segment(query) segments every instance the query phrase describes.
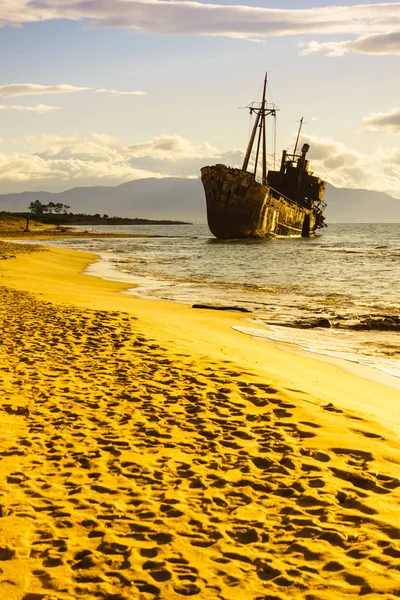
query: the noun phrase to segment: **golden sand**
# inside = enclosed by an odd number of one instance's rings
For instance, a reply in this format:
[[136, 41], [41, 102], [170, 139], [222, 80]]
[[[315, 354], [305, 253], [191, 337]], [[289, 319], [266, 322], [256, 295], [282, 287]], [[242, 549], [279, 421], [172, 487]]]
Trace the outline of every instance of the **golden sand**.
[[394, 600], [400, 596], [400, 428], [394, 416], [398, 407], [398, 391], [347, 374], [338, 367], [282, 351], [270, 344], [257, 342], [231, 329], [240, 318], [232, 314], [216, 314], [162, 301], [146, 301], [121, 293], [127, 286], [80, 274], [94, 255], [58, 249], [21, 254], [8, 244], [7, 259], [0, 261], [1, 328], [0, 377], [2, 387], [0, 472], [3, 483], [0, 493], [0, 598], [6, 600], [126, 600], [147, 599], [178, 600], [188, 596], [205, 600], [340, 599], [360, 597]]

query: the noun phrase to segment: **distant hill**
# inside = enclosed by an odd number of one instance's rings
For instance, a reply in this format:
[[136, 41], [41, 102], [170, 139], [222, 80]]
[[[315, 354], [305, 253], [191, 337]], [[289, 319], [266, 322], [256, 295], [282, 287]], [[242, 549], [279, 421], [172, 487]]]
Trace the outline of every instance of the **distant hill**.
[[383, 223], [400, 222], [400, 199], [396, 199], [388, 194], [381, 192], [360, 189], [338, 188], [328, 184], [324, 199], [327, 203], [327, 207], [325, 213], [327, 222], [350, 223]]
[[[37, 192], [26, 192], [14, 194], [0, 194], [0, 210], [17, 212], [26, 210], [31, 202], [37, 199], [45, 203], [50, 202], [68, 204], [73, 212], [107, 214], [111, 216], [154, 219], [187, 220], [201, 222], [206, 222], [205, 201], [201, 181], [197, 179], [169, 178], [149, 178], [131, 181], [117, 186], [102, 186], [74, 188], [59, 193]], [[400, 222], [400, 201], [385, 193], [359, 189], [337, 188], [328, 184], [325, 196], [328, 206], [326, 210], [327, 222]]]
[[71, 206], [70, 210], [76, 213], [97, 213], [111, 216], [157, 219], [188, 220], [205, 221], [205, 207], [204, 196], [201, 182], [197, 180], [178, 178], [149, 178], [131, 181], [114, 187], [103, 186], [74, 188], [59, 193], [37, 192], [28, 192], [0, 195], [0, 210], [17, 211], [27, 210], [29, 203], [37, 199], [45, 203], [52, 202], [59, 202]]

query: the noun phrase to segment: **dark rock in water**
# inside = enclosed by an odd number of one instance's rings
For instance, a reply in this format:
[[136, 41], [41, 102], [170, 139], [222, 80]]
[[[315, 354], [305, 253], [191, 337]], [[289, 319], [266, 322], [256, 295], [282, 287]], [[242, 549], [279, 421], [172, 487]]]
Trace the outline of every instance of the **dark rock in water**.
[[317, 319], [311, 319], [295, 321], [290, 325], [293, 327], [305, 329], [312, 328], [331, 328], [332, 324], [329, 319], [321, 317]]
[[391, 331], [400, 331], [400, 317], [396, 316], [388, 315], [381, 315], [383, 316], [368, 317], [356, 323], [349, 325], [348, 328], [354, 330], [368, 330]]
[[315, 321], [314, 327], [332, 328], [332, 324], [330, 320], [326, 318], [321, 318]]
[[216, 310], [229, 311], [237, 311], [242, 312], [249, 313], [252, 312], [248, 309], [241, 307], [219, 306], [208, 305], [198, 304], [194, 304], [191, 308], [204, 309]]

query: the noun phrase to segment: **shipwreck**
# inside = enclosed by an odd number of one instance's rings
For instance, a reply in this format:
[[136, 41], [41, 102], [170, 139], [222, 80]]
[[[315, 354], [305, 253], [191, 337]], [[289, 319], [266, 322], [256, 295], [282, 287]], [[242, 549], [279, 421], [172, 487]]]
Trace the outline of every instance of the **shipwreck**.
[[[323, 212], [326, 206], [323, 200], [326, 184], [311, 171], [307, 158], [308, 144], [303, 145], [301, 153], [297, 153], [303, 119], [301, 121], [293, 153], [283, 151], [279, 170], [267, 170], [267, 117], [272, 116], [276, 125], [276, 115], [278, 108], [273, 104], [266, 103], [267, 77], [266, 73], [261, 102], [253, 103], [248, 107], [255, 119], [242, 168], [234, 168], [220, 164], [201, 168], [201, 177], [205, 192], [208, 223], [211, 232], [217, 238], [223, 239], [279, 237], [309, 237], [315, 234], [316, 230], [325, 226]], [[261, 174], [257, 173], [261, 161]]]

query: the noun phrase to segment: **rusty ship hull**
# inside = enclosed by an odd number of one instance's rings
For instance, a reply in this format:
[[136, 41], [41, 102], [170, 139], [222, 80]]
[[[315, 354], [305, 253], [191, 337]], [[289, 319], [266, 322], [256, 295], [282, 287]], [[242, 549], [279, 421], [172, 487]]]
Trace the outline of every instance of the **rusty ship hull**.
[[323, 226], [323, 219], [319, 210], [302, 206], [291, 200], [267, 184], [258, 183], [253, 174], [241, 169], [228, 167], [224, 165], [206, 166], [201, 169], [201, 176], [206, 198], [208, 225], [211, 232], [215, 237], [221, 239], [291, 237], [308, 237], [314, 235], [317, 228]]

